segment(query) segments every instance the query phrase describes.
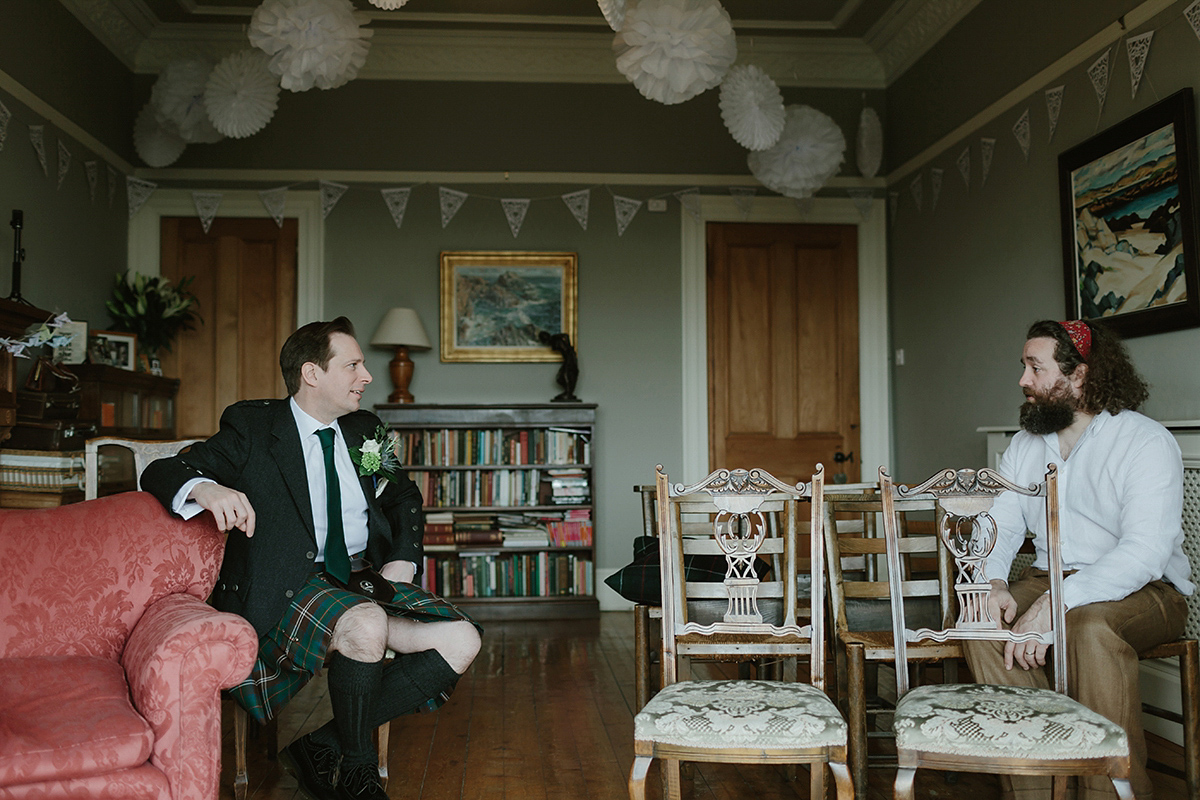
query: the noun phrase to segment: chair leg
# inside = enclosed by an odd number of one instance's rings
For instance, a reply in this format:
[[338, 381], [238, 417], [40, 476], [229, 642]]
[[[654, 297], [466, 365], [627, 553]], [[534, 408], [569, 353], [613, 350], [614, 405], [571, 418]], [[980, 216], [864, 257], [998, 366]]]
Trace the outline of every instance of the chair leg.
[[853, 800], [855, 789], [850, 772], [847, 767], [846, 763], [830, 761], [829, 767], [834, 776], [837, 798], [837, 800]]
[[1200, 800], [1200, 716], [1200, 690], [1198, 672], [1200, 668], [1200, 644], [1193, 640], [1187, 642], [1183, 653], [1180, 658], [1181, 700], [1183, 723], [1184, 752], [1186, 784], [1189, 800]]
[[378, 770], [382, 787], [386, 790], [388, 782], [388, 770], [390, 727], [390, 721], [379, 726], [376, 733], [377, 742], [378, 764]]
[[248, 786], [247, 747], [247, 728], [248, 716], [246, 711], [234, 701], [232, 705], [234, 717], [235, 762], [234, 795], [236, 800], [246, 800]]
[[[913, 800], [914, 794], [914, 783], [916, 768], [898, 768], [894, 788], [894, 796], [895, 800]], [[856, 793], [859, 787], [855, 786]]]
[[1135, 800], [1135, 796], [1130, 783], [1127, 779], [1121, 779], [1113, 778], [1112, 781], [1119, 800]]
[[634, 606], [635, 694], [635, 701], [638, 711], [645, 707], [650, 698], [650, 663], [651, 657], [649, 647], [649, 606], [639, 604]]
[[865, 652], [863, 646], [853, 643], [846, 646], [848, 709], [849, 747], [849, 766], [852, 777], [856, 800], [866, 800], [867, 795], [868, 743], [866, 724], [866, 702], [864, 682], [865, 678]]
[[674, 759], [661, 759], [659, 763], [662, 775], [663, 791], [663, 800], [682, 800], [681, 763]]
[[652, 761], [651, 757], [640, 756], [635, 759], [631, 769], [628, 785], [630, 800], [645, 800], [645, 783], [650, 765]]
[[[1068, 789], [1068, 777], [1064, 775], [1054, 775], [1052, 778], [1052, 800], [1066, 800]], [[1114, 779], [1114, 784], [1117, 782]], [[1128, 785], [1127, 781], [1124, 782]]]
[[814, 762], [809, 764], [810, 784], [810, 800], [824, 800], [827, 796], [825, 769], [825, 763], [821, 762]]

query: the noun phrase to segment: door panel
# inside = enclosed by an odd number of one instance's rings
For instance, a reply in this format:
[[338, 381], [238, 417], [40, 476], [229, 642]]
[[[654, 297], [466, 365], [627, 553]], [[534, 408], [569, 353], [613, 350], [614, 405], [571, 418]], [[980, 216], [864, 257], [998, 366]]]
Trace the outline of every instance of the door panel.
[[[827, 479], [858, 480], [859, 425], [857, 307], [857, 229], [850, 225], [773, 225], [711, 222], [708, 227], [709, 468], [762, 467], [788, 483], [808, 479], [818, 461], [826, 465]], [[838, 453], [855, 453], [853, 460], [839, 465], [833, 457]]]

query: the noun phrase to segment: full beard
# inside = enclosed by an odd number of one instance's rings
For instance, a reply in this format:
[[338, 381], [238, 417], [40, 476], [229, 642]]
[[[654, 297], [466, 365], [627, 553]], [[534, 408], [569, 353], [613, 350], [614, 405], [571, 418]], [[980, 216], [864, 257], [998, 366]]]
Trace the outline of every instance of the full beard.
[[1066, 385], [1058, 385], [1045, 393], [1033, 393], [1027, 396], [1026, 402], [1021, 406], [1019, 422], [1022, 429], [1035, 435], [1045, 435], [1063, 430], [1073, 423], [1078, 404]]

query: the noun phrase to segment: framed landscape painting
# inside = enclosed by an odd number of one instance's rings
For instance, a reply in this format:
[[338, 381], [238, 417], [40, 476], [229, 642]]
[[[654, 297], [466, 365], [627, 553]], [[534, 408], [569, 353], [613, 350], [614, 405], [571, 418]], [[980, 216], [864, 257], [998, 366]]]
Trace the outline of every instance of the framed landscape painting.
[[441, 253], [440, 276], [441, 317], [440, 322], [441, 360], [447, 362], [549, 362], [560, 361], [561, 355], [542, 342], [540, 335], [568, 334], [573, 346], [577, 346], [577, 254], [565, 252], [458, 252]]
[[1061, 154], [1059, 164], [1067, 316], [1106, 324], [1125, 337], [1200, 326], [1200, 286], [1197, 281], [1196, 152], [1194, 98], [1190, 87], [1173, 95]]

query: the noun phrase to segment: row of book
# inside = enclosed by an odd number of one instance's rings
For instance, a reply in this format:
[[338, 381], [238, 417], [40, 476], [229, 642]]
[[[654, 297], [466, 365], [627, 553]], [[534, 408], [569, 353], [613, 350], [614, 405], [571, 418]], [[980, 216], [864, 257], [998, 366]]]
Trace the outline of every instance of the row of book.
[[406, 465], [423, 466], [491, 465], [568, 464], [591, 463], [590, 432], [563, 428], [533, 429], [453, 429], [401, 431], [399, 435], [401, 462]]
[[511, 469], [436, 471], [418, 469], [407, 472], [421, 491], [426, 508], [471, 506], [514, 507], [540, 505], [584, 505], [590, 503], [590, 482], [585, 472], [573, 470], [565, 477], [555, 476], [555, 470], [523, 469]]
[[471, 554], [465, 553], [454, 556], [425, 556], [421, 588], [446, 597], [544, 597], [593, 595], [595, 590], [593, 564], [590, 558], [564, 553], [543, 552], [536, 553], [503, 554], [489, 553]]
[[500, 546], [508, 548], [567, 547], [591, 547], [593, 538], [593, 527], [590, 509], [570, 509], [556, 512], [533, 512], [522, 514], [494, 514], [475, 512], [447, 512], [431, 511], [426, 514], [424, 544], [427, 549], [449, 549], [464, 546]]

